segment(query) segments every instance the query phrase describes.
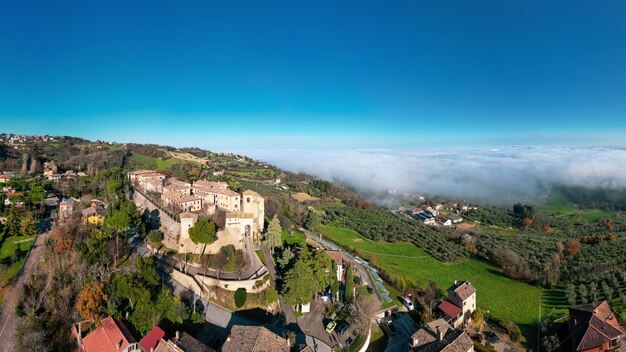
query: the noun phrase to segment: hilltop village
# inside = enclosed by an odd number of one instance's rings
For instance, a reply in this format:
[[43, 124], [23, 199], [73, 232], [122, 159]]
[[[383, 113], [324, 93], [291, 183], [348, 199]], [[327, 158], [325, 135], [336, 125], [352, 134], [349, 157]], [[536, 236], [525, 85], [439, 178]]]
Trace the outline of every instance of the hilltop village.
[[392, 209], [375, 206], [344, 187], [303, 174], [294, 174], [239, 155], [169, 147], [87, 141], [78, 138], [0, 135], [0, 223], [0, 294], [4, 303], [0, 316], [0, 350], [29, 351], [44, 345], [50, 350], [105, 351], [365, 351], [456, 351], [501, 352], [521, 350], [562, 351], [617, 351], [624, 348], [626, 221], [617, 206], [602, 199], [604, 209], [562, 202], [581, 193], [564, 193], [549, 207], [517, 203], [510, 207], [483, 206], [465, 201], [408, 194]]
[[251, 190], [247, 190], [240, 194], [229, 189], [226, 182], [213, 182], [201, 180], [189, 183], [170, 178], [153, 170], [132, 171], [128, 174], [129, 182], [140, 192], [134, 198], [137, 205], [142, 211], [146, 209], [152, 211], [158, 208], [164, 211], [160, 218], [161, 224], [160, 229], [164, 234], [163, 242], [168, 248], [173, 248], [182, 253], [189, 252], [198, 253], [203, 247], [193, 243], [189, 236], [189, 230], [200, 218], [204, 218], [224, 212], [224, 224], [218, 224], [221, 229], [217, 235], [218, 240], [205, 249], [210, 253], [217, 253], [222, 246], [230, 244], [238, 248], [242, 247], [243, 239], [250, 238], [254, 241], [259, 240], [264, 228], [265, 215], [264, 200], [259, 194]]

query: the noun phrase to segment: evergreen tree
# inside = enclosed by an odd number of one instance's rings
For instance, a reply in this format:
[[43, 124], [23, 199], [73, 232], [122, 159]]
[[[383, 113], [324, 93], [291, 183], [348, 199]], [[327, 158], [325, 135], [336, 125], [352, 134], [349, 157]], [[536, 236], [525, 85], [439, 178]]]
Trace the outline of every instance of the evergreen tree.
[[278, 216], [274, 216], [268, 225], [267, 236], [266, 242], [272, 254], [273, 254], [275, 249], [282, 247], [282, 229], [279, 221], [277, 217]]
[[346, 271], [345, 288], [345, 302], [348, 303], [352, 303], [354, 300], [354, 276], [353, 269], [351, 264], [350, 263], [347, 267]]

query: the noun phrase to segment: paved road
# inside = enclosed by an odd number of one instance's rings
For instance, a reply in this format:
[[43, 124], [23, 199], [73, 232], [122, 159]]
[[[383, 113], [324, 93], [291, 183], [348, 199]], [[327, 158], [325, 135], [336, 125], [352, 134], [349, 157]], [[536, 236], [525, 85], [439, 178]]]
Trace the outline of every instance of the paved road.
[[30, 278], [38, 263], [40, 258], [44, 251], [44, 246], [46, 239], [50, 237], [51, 232], [47, 232], [40, 235], [36, 238], [32, 248], [26, 259], [22, 270], [19, 274], [12, 288], [7, 294], [5, 301], [5, 305], [0, 313], [0, 351], [12, 351], [15, 331], [15, 311], [23, 292], [23, 287], [26, 281]]
[[303, 232], [307, 237], [317, 243], [323, 247], [328, 250], [338, 251], [342, 251], [342, 256], [344, 261], [352, 263], [354, 268], [358, 271], [361, 277], [365, 280], [366, 284], [370, 287], [376, 292], [375, 296], [377, 300], [377, 307], [379, 307], [384, 303], [379, 295], [378, 290], [376, 286], [368, 272], [367, 269], [347, 256], [345, 250], [331, 242], [320, 238], [319, 237], [303, 228], [298, 229]]

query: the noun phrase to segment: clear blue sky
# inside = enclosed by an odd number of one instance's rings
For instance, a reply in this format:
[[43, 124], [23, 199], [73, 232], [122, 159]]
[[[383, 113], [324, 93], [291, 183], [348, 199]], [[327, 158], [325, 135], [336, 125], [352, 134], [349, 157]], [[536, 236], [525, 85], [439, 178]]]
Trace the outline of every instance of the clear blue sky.
[[408, 147], [427, 144], [502, 143], [618, 143], [626, 138], [626, 1], [376, 1], [249, 1], [26, 1], [5, 2], [0, 13], [0, 132], [77, 135], [85, 138], [200, 146], [216, 149], [268, 147]]

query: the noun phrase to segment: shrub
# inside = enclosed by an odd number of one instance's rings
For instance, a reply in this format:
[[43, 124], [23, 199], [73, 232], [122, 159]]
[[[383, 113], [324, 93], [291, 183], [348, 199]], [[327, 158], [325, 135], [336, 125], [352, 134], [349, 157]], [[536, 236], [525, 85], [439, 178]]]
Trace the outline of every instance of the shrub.
[[150, 242], [157, 243], [162, 241], [164, 237], [162, 232], [158, 230], [151, 230], [148, 234], [148, 238]]
[[507, 323], [506, 328], [512, 341], [516, 342], [520, 340], [521, 336], [521, 332], [519, 328], [514, 322], [511, 321]]
[[234, 298], [235, 304], [237, 308], [240, 308], [244, 306], [246, 302], [247, 298], [247, 293], [245, 289], [246, 288], [240, 288], [235, 291]]

